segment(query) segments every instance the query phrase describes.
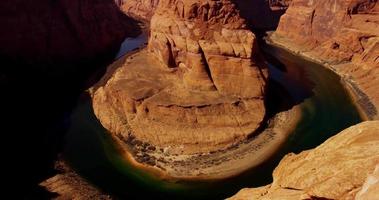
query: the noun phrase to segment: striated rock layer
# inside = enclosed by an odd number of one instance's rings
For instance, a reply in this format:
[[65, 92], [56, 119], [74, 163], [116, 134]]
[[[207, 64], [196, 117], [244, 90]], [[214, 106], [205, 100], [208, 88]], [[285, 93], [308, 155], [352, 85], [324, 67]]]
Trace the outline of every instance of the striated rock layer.
[[282, 45], [295, 51], [319, 61], [332, 64], [334, 69], [345, 78], [352, 91], [358, 96], [358, 102], [361, 104], [369, 118], [378, 118], [377, 106], [379, 105], [379, 95], [378, 91], [379, 81], [377, 77], [379, 72], [379, 3], [375, 0], [322, 0], [318, 1], [308, 0], [293, 0], [285, 15], [283, 15], [278, 28], [271, 38], [274, 42]]
[[[265, 117], [264, 97], [267, 72], [261, 59], [254, 34], [246, 28], [246, 23], [240, 16], [232, 1], [226, 0], [211, 1], [205, 0], [180, 1], [161, 0], [151, 20], [151, 30], [147, 48], [117, 62], [111, 66], [118, 69], [109, 70], [106, 77], [92, 90], [94, 111], [101, 122], [111, 133], [125, 143], [129, 143], [137, 149], [138, 144], [143, 144], [153, 150], [161, 150], [165, 155], [190, 155], [206, 153], [224, 150], [245, 140], [259, 128]], [[145, 154], [140, 161], [149, 160]], [[135, 156], [141, 156], [141, 151], [137, 150]]]
[[243, 189], [236, 195], [230, 199], [236, 200], [239, 199], [269, 200], [278, 199], [282, 200], [291, 199], [347, 199], [377, 199], [379, 192], [376, 182], [378, 172], [374, 170], [379, 162], [379, 121], [369, 121], [349, 128], [334, 136], [318, 147], [312, 150], [305, 151], [299, 154], [290, 154], [283, 158], [283, 159], [273, 173], [273, 183], [263, 187], [252, 189]]

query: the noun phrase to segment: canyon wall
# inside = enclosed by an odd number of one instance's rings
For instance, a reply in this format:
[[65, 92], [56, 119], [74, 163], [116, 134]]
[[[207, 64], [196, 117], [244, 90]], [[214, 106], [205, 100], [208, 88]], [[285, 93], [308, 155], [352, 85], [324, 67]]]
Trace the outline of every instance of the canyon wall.
[[378, 174], [376, 167], [379, 163], [379, 126], [379, 121], [369, 121], [351, 127], [331, 138], [316, 148], [312, 150], [305, 151], [299, 154], [287, 154], [273, 172], [273, 183], [263, 187], [251, 189], [243, 189], [236, 195], [229, 199], [233, 200], [252, 199], [256, 200], [289, 199], [355, 199], [374, 199], [378, 198], [378, 185], [374, 182], [377, 180]]
[[61, 62], [65, 61], [82, 59], [101, 54], [118, 47], [126, 35], [136, 35], [138, 31], [132, 20], [122, 13], [113, 1], [91, 0], [82, 0], [76, 1], [60, 0], [56, 1], [50, 0], [42, 0], [37, 2], [16, 0], [18, 1], [2, 1], [0, 5], [2, 12], [2, 16], [0, 20], [2, 27], [0, 34], [0, 54], [5, 57], [11, 57], [17, 59], [24, 59], [28, 61], [57, 61]]
[[[52, 165], [59, 151], [64, 140], [64, 135], [68, 127], [66, 123], [71, 109], [77, 104], [77, 99], [87, 85], [97, 78], [92, 76], [93, 72], [107, 65], [114, 57], [120, 45], [126, 36], [133, 36], [140, 33], [135, 22], [120, 11], [113, 0], [79, 0], [75, 1], [63, 0], [1, 0], [0, 5], [0, 64], [0, 85], [1, 95], [0, 102], [2, 115], [7, 116], [2, 124], [4, 130], [11, 130], [12, 134], [7, 134], [3, 139], [9, 141], [17, 141], [17, 150], [8, 153], [4, 162], [9, 163], [9, 172], [15, 175], [8, 182], [7, 186], [18, 192], [10, 194], [17, 199], [44, 199], [36, 196], [38, 191], [37, 183], [54, 173]], [[27, 162], [28, 170], [24, 169]]]
[[94, 109], [96, 114], [106, 128], [116, 135], [120, 135], [125, 138], [130, 138], [130, 133], [137, 139], [155, 146], [167, 149], [178, 154], [189, 154], [215, 151], [229, 147], [245, 139], [260, 127], [265, 115], [264, 97], [267, 73], [264, 64], [261, 59], [255, 36], [248, 28], [246, 21], [241, 18], [233, 1], [225, 0], [212, 1], [208, 0], [161, 0], [151, 20], [151, 30], [147, 50], [143, 50], [127, 59], [121, 68], [113, 74], [113, 78], [106, 80], [103, 86], [96, 89], [94, 96]]
[[[273, 41], [293, 50], [304, 54], [319, 61], [334, 65], [333, 68], [347, 80], [351, 86], [351, 89], [360, 96], [358, 102], [364, 106], [370, 118], [378, 118], [378, 113], [376, 108], [379, 104], [379, 95], [378, 91], [379, 81], [377, 78], [379, 71], [379, 3], [375, 0], [323, 0], [319, 1], [307, 0], [293, 0], [285, 15], [282, 16], [277, 31], [270, 37]], [[370, 100], [373, 105], [366, 105]]]
[[[255, 0], [253, 1], [239, 0], [232, 1], [236, 4], [241, 16], [242, 17], [247, 20], [247, 21], [252, 28], [259, 30], [275, 30], [279, 22], [280, 17], [285, 11], [291, 1], [291, 0], [270, 1], [264, 0]], [[116, 0], [124, 12], [130, 16], [137, 18], [142, 20], [149, 21], [153, 15], [158, 5], [159, 0]]]

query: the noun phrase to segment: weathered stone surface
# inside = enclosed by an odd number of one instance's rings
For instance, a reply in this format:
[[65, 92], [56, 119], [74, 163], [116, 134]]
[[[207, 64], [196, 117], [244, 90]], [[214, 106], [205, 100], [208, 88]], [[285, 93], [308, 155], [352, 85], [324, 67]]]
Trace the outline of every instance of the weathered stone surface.
[[149, 21], [153, 15], [156, 8], [158, 6], [159, 0], [119, 0], [119, 3], [122, 10], [123, 11], [130, 16], [143, 20]]
[[[338, 199], [353, 199], [360, 190], [362, 191], [357, 196], [357, 200], [365, 195], [374, 195], [378, 199], [377, 186], [368, 180], [365, 184], [366, 177], [374, 171], [375, 167], [379, 162], [379, 121], [369, 121], [349, 128], [334, 136], [318, 147], [312, 150], [305, 151], [299, 154], [290, 154], [284, 157], [273, 173], [274, 182], [270, 185], [254, 189], [244, 189], [230, 199], [253, 199], [257, 200], [262, 199], [308, 199], [315, 198]], [[377, 171], [372, 176], [377, 177]], [[369, 185], [362, 188], [364, 184]]]
[[151, 33], [147, 50], [143, 50], [124, 61], [119, 61], [122, 67], [115, 72], [109, 80], [104, 80], [103, 85], [94, 90], [94, 110], [103, 125], [115, 135], [119, 134], [126, 138], [132, 134], [139, 140], [167, 150], [172, 153], [189, 154], [215, 151], [229, 147], [245, 139], [259, 127], [265, 115], [264, 99], [266, 72], [264, 64], [262, 63], [254, 34], [247, 29], [245, 21], [241, 18], [233, 3], [227, 0], [211, 1], [204, 0], [176, 1], [161, 0], [151, 22]]
[[[300, 52], [314, 59], [331, 64], [338, 65], [333, 68], [351, 82], [356, 93], [364, 92], [368, 97], [364, 101], [370, 100], [377, 108], [379, 104], [379, 93], [377, 92], [379, 84], [378, 74], [379, 70], [379, 3], [375, 0], [323, 0], [319, 1], [307, 0], [293, 0], [285, 15], [282, 16], [278, 29], [270, 39], [285, 46], [297, 52]], [[367, 108], [370, 118], [378, 118], [378, 111], [374, 108]]]
[[374, 172], [368, 176], [362, 188], [357, 194], [355, 199], [358, 200], [363, 200], [378, 199], [379, 197], [379, 163], [376, 167]]

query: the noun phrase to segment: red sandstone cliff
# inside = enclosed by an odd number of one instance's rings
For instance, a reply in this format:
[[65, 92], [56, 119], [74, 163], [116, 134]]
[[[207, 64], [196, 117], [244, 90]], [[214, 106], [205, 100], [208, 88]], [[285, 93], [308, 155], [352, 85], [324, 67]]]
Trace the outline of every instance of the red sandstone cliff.
[[379, 81], [377, 77], [379, 72], [379, 3], [375, 0], [322, 0], [318, 1], [308, 0], [293, 0], [285, 15], [283, 15], [278, 28], [271, 38], [275, 42], [279, 43], [293, 50], [301, 52], [310, 57], [332, 64], [339, 74], [343, 75], [351, 84], [352, 90], [361, 96], [358, 101], [362, 104], [366, 104], [369, 100], [375, 105], [363, 105], [370, 118], [374, 118], [378, 116], [377, 108], [379, 105], [379, 95], [378, 91]]

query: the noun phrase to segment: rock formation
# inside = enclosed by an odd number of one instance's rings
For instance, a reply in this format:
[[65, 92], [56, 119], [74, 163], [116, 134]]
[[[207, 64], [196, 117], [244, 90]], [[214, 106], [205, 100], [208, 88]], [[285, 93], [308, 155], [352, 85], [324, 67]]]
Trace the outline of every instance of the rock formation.
[[[0, 5], [0, 64], [0, 85], [1, 95], [0, 102], [2, 115], [7, 116], [3, 124], [3, 130], [13, 130], [13, 134], [9, 134], [4, 140], [14, 141], [19, 140], [17, 150], [11, 152], [4, 162], [10, 163], [6, 166], [8, 172], [15, 175], [8, 181], [7, 188], [13, 190], [12, 197], [16, 199], [44, 199], [30, 195], [39, 195], [35, 191], [37, 183], [48, 176], [52, 169], [52, 165], [63, 142], [67, 126], [63, 124], [64, 119], [74, 106], [80, 93], [84, 90], [84, 85], [93, 80], [88, 81], [90, 74], [102, 67], [112, 60], [125, 37], [137, 35], [140, 31], [133, 20], [120, 11], [113, 0], [40, 0], [36, 1], [26, 0], [1, 0]], [[16, 159], [21, 157], [33, 160], [28, 164], [28, 170], [21, 169], [25, 164], [25, 159]], [[17, 126], [20, 122], [21, 112], [23, 121], [21, 126]]]
[[[355, 199], [365, 199], [363, 195], [373, 195], [374, 199], [378, 198], [379, 191], [377, 186], [371, 179], [377, 180], [377, 171], [373, 174], [375, 168], [379, 161], [379, 121], [369, 121], [349, 128], [334, 136], [318, 147], [312, 150], [305, 151], [299, 154], [290, 154], [284, 157], [273, 173], [273, 183], [263, 187], [252, 189], [243, 189], [236, 195], [230, 199], [236, 200], [241, 199], [268, 200], [279, 199], [283, 200], [288, 199]], [[365, 184], [365, 179], [371, 174], [372, 175]]]
[[130, 16], [146, 21], [149, 21], [153, 15], [156, 8], [158, 6], [159, 0], [120, 0], [120, 6], [122, 10], [123, 11]]
[[260, 127], [265, 115], [264, 97], [267, 72], [261, 59], [254, 34], [247, 29], [246, 23], [240, 16], [232, 1], [226, 0], [211, 1], [207, 0], [175, 1], [161, 0], [151, 20], [151, 30], [147, 49], [143, 50], [115, 63], [112, 67], [123, 66], [113, 71], [109, 70], [107, 77], [93, 89], [93, 103], [95, 113], [103, 125], [114, 135], [128, 143], [132, 141], [152, 146], [151, 149], [162, 149], [166, 154], [175, 155], [189, 155], [207, 153], [226, 149], [246, 139]]
[[[369, 118], [374, 118], [378, 117], [378, 113], [375, 107], [379, 106], [379, 97], [378, 93], [379, 79], [377, 79], [379, 66], [379, 3], [375, 0], [337, 0], [333, 1], [327, 0], [316, 1], [310, 0], [293, 0], [285, 15], [282, 16], [278, 29], [271, 37], [273, 41], [293, 50], [320, 61], [335, 65], [334, 68], [339, 74], [343, 75], [351, 87], [352, 91], [357, 94], [359, 103], [364, 107]], [[366, 103], [371, 101], [373, 105]]]
[[104, 1], [100, 0], [80, 0], [76, 1], [60, 0], [56, 1], [48, 0], [42, 0], [37, 2], [16, 0], [17, 1], [2, 1], [0, 5], [3, 15], [0, 20], [2, 27], [0, 34], [0, 43], [1, 41], [0, 54], [4, 57], [8, 57], [20, 59], [29, 62], [64, 62], [90, 58], [109, 51], [119, 46], [122, 41], [127, 35], [134, 36], [139, 32], [134, 22], [120, 11], [113, 0]]
[[[276, 1], [258, 0], [251, 1], [241, 0], [234, 0], [242, 17], [248, 21], [252, 28], [262, 30], [274, 30], [277, 26], [279, 22], [280, 16], [284, 13], [288, 6], [291, 0], [280, 0]], [[116, 0], [124, 12], [130, 16], [146, 21], [149, 21], [153, 15], [158, 5], [159, 0]]]

